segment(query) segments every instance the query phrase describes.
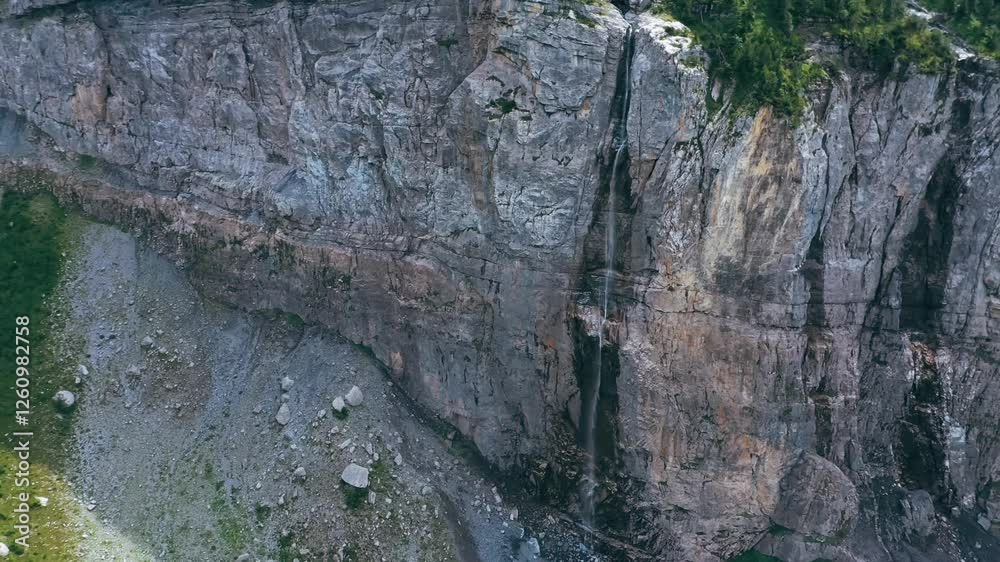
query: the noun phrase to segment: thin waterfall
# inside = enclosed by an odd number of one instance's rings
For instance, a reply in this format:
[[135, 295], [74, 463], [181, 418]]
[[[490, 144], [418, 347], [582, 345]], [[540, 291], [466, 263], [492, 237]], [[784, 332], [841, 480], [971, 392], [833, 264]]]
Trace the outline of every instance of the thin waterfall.
[[622, 84], [621, 105], [613, 141], [617, 145], [610, 173], [606, 218], [605, 265], [600, 314], [597, 333], [597, 348], [589, 395], [582, 401], [586, 411], [580, 421], [587, 424], [584, 429], [584, 441], [586, 456], [586, 468], [582, 491], [582, 513], [585, 523], [593, 527], [595, 523], [597, 449], [596, 440], [598, 406], [603, 368], [603, 357], [605, 337], [605, 329], [608, 319], [614, 282], [614, 266], [616, 250], [616, 196], [623, 174], [629, 174], [628, 163], [622, 160], [626, 158], [628, 144], [627, 119], [631, 93], [631, 64], [633, 43], [632, 28], [629, 23], [623, 42], [624, 80]]

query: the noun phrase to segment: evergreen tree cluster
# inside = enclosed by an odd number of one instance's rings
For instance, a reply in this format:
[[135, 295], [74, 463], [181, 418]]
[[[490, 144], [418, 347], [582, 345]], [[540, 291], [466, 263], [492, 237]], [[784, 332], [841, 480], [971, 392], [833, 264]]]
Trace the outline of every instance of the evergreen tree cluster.
[[994, 58], [1000, 58], [1000, 0], [925, 0], [927, 7], [942, 14], [947, 18], [946, 23], [978, 51]]
[[[825, 68], [808, 60], [805, 48], [806, 40], [811, 37], [825, 36], [843, 42], [855, 56], [856, 63], [884, 72], [914, 66], [921, 72], [941, 72], [952, 62], [952, 57], [947, 38], [940, 32], [930, 29], [924, 20], [906, 14], [904, 0], [659, 0], [654, 10], [664, 16], [676, 18], [691, 29], [712, 58], [711, 73], [733, 87], [733, 101], [737, 108], [751, 111], [762, 105], [770, 105], [777, 113], [794, 118], [800, 114], [805, 104], [803, 92], [809, 84], [828, 75]], [[977, 2], [992, 2], [1000, 0], [969, 0]], [[964, 0], [934, 0], [943, 2]]]

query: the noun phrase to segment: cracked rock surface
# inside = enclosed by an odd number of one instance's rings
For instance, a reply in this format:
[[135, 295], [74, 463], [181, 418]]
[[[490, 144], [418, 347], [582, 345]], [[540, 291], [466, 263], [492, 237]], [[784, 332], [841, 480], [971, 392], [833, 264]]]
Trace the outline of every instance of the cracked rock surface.
[[[763, 110], [746, 117], [707, 109], [706, 99], [726, 94], [709, 81], [706, 55], [670, 21], [598, 2], [223, 2], [209, 0], [191, 6], [143, 2], [10, 1], [0, 27], [0, 135], [5, 181], [13, 189], [48, 188], [93, 216], [129, 229], [181, 265], [201, 292], [249, 310], [279, 309], [322, 324], [368, 350], [406, 394], [465, 436], [499, 473], [523, 483], [527, 492], [574, 513], [583, 455], [579, 444], [582, 381], [594, 355], [596, 310], [605, 268], [614, 266], [615, 288], [605, 329], [606, 370], [598, 403], [598, 529], [636, 558], [719, 562], [752, 548], [787, 561], [992, 560], [1000, 558], [1000, 472], [997, 334], [1000, 329], [1000, 69], [973, 56], [947, 75], [904, 74], [892, 80], [847, 68], [809, 92], [809, 108], [797, 124]], [[627, 188], [609, 194], [615, 130], [628, 130]], [[617, 253], [606, 256], [607, 210], [614, 203]], [[615, 108], [626, 88], [631, 93], [626, 111]]]

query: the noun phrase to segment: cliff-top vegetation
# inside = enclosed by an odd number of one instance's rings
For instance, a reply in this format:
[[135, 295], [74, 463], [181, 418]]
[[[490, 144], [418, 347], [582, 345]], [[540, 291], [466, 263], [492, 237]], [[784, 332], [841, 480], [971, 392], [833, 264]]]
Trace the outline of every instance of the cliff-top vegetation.
[[[806, 48], [808, 40], [821, 37], [842, 43], [854, 64], [884, 73], [914, 70], [924, 73], [943, 72], [954, 60], [948, 37], [922, 19], [909, 13], [903, 0], [658, 0], [654, 11], [678, 19], [692, 30], [712, 58], [711, 74], [732, 86], [734, 107], [739, 110], [749, 111], [768, 104], [779, 114], [795, 118], [805, 107], [804, 90], [809, 84], [826, 76], [828, 69], [810, 60]], [[1000, 55], [1000, 17], [991, 0], [932, 0], [931, 8], [942, 10], [942, 21], [983, 54]]]

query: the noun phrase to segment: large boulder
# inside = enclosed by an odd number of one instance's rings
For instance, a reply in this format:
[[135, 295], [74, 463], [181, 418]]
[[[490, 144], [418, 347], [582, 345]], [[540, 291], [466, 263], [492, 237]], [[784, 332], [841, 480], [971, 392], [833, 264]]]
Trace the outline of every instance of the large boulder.
[[778, 506], [772, 518], [775, 523], [800, 534], [813, 542], [838, 542], [849, 534], [858, 516], [858, 496], [854, 485], [838, 467], [829, 461], [812, 453], [802, 453], [780, 483], [780, 497]]
[[352, 387], [346, 396], [346, 400], [349, 405], [353, 407], [360, 406], [363, 402], [363, 394], [361, 390], [356, 386], [352, 386]]
[[351, 462], [343, 471], [341, 478], [344, 482], [353, 487], [362, 489], [368, 487], [369, 483], [369, 470], [366, 468]]
[[66, 390], [60, 390], [54, 395], [53, 399], [57, 407], [63, 410], [68, 410], [73, 408], [76, 403], [76, 397], [73, 392]]

